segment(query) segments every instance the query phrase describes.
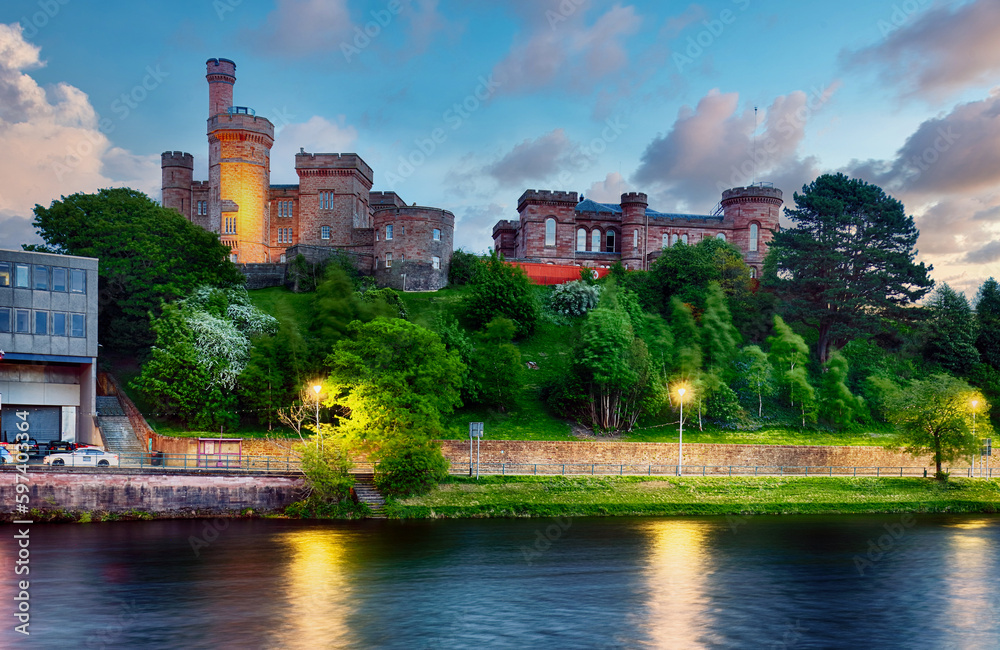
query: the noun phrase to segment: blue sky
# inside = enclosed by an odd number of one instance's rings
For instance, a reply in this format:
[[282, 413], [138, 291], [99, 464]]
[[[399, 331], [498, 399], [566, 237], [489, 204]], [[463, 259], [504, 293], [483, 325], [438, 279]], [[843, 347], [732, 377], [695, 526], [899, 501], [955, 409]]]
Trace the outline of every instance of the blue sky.
[[527, 188], [575, 190], [597, 200], [616, 201], [621, 191], [644, 191], [658, 211], [711, 212], [725, 187], [767, 180], [784, 190], [786, 199], [822, 172], [841, 171], [876, 183], [903, 201], [921, 229], [920, 258], [935, 265], [934, 277], [972, 295], [983, 279], [1000, 271], [1000, 97], [994, 87], [1000, 67], [1000, 3], [979, 1], [855, 0], [824, 4], [775, 0], [714, 0], [700, 3], [543, 0], [480, 3], [431, 0], [191, 0], [153, 3], [73, 0], [5, 0], [0, 12], [0, 248], [32, 241], [31, 208], [77, 191], [129, 184], [159, 199], [159, 153], [182, 149], [196, 156], [196, 177], [205, 178], [206, 58], [223, 57], [237, 61], [236, 104], [252, 107], [279, 127], [272, 158], [272, 183], [296, 182], [293, 155], [297, 150], [358, 152], [375, 170], [375, 189], [393, 189], [409, 202], [446, 208], [456, 213], [456, 245], [479, 252], [491, 245], [490, 228], [499, 218], [515, 218], [517, 197]]

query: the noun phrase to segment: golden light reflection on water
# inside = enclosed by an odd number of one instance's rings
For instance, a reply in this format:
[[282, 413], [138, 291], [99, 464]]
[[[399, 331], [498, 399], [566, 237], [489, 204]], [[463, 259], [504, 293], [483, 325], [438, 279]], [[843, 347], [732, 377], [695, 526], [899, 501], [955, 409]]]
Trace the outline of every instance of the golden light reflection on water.
[[285, 590], [287, 618], [272, 647], [303, 648], [350, 647], [351, 635], [347, 620], [355, 609], [352, 603], [353, 592], [346, 568], [347, 552], [346, 533], [334, 530], [303, 530], [280, 535], [277, 541], [286, 548], [287, 565], [282, 573], [288, 578]]
[[646, 629], [652, 646], [658, 648], [693, 648], [702, 647], [711, 628], [712, 618], [706, 593], [706, 580], [713, 571], [707, 549], [708, 539], [717, 526], [708, 522], [673, 520], [643, 522], [641, 529], [650, 539], [646, 568], [648, 601], [646, 608], [649, 619], [635, 623]]
[[996, 619], [1000, 612], [996, 611], [997, 601], [995, 595], [996, 585], [986, 577], [995, 574], [994, 564], [999, 550], [995, 542], [996, 536], [993, 531], [1000, 523], [996, 518], [983, 517], [953, 523], [946, 526], [955, 529], [948, 536], [948, 544], [942, 553], [947, 570], [943, 572], [947, 606], [947, 619], [952, 623], [955, 633], [972, 632], [980, 628], [983, 624]]

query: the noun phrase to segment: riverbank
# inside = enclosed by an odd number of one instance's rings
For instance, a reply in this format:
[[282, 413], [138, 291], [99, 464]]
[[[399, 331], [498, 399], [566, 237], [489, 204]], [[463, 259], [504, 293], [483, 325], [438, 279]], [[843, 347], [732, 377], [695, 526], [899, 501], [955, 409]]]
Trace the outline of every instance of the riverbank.
[[580, 477], [488, 476], [477, 481], [466, 477], [453, 477], [425, 496], [389, 501], [384, 509], [387, 517], [403, 519], [503, 517], [725, 515], [786, 514], [881, 514], [911, 512], [930, 513], [1000, 513], [1000, 481], [954, 478], [945, 483], [923, 478], [740, 477], [736, 478], [688, 477]]

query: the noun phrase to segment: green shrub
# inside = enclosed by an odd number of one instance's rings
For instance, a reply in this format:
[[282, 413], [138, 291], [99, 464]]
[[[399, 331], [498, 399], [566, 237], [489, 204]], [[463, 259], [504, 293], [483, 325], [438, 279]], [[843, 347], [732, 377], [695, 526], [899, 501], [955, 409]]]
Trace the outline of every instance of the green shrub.
[[494, 253], [477, 267], [469, 292], [462, 303], [466, 316], [475, 329], [481, 329], [496, 317], [507, 317], [515, 323], [517, 337], [522, 338], [532, 333], [538, 320], [540, 309], [533, 285], [524, 270], [519, 267], [508, 264]]
[[448, 477], [448, 462], [442, 454], [439, 445], [430, 441], [424, 442], [413, 441], [408, 443], [398, 443], [381, 451], [381, 459], [375, 467], [374, 478], [375, 485], [384, 495], [403, 497], [425, 494]]
[[589, 284], [581, 280], [574, 280], [555, 287], [548, 301], [549, 308], [557, 313], [568, 316], [581, 316], [597, 306], [601, 291], [601, 287]]
[[474, 276], [476, 268], [481, 258], [475, 254], [467, 252], [461, 249], [458, 249], [453, 252], [449, 266], [448, 277], [448, 283], [455, 286], [467, 284], [471, 281]]
[[320, 444], [310, 442], [299, 447], [302, 453], [301, 464], [310, 493], [310, 497], [322, 502], [339, 502], [348, 498], [355, 478], [348, 472], [352, 465], [344, 448], [335, 441], [327, 439]]

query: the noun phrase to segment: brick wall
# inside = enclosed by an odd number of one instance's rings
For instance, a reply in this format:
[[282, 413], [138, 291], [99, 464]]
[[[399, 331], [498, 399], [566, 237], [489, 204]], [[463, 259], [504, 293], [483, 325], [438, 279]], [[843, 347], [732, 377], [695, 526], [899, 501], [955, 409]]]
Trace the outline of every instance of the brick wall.
[[[427, 291], [440, 289], [446, 285], [453, 244], [454, 215], [447, 211], [435, 208], [413, 206], [379, 210], [373, 214], [374, 231], [378, 236], [372, 247], [376, 263], [374, 273], [378, 286], [387, 286], [397, 290], [403, 290], [403, 274], [406, 274], [405, 289], [411, 291]], [[393, 231], [392, 240], [386, 239], [386, 230], [391, 224]], [[433, 269], [432, 257], [439, 257], [439, 268]], [[386, 267], [387, 254], [392, 256], [392, 266]], [[440, 231], [439, 239], [435, 240], [433, 234], [435, 229]]]

